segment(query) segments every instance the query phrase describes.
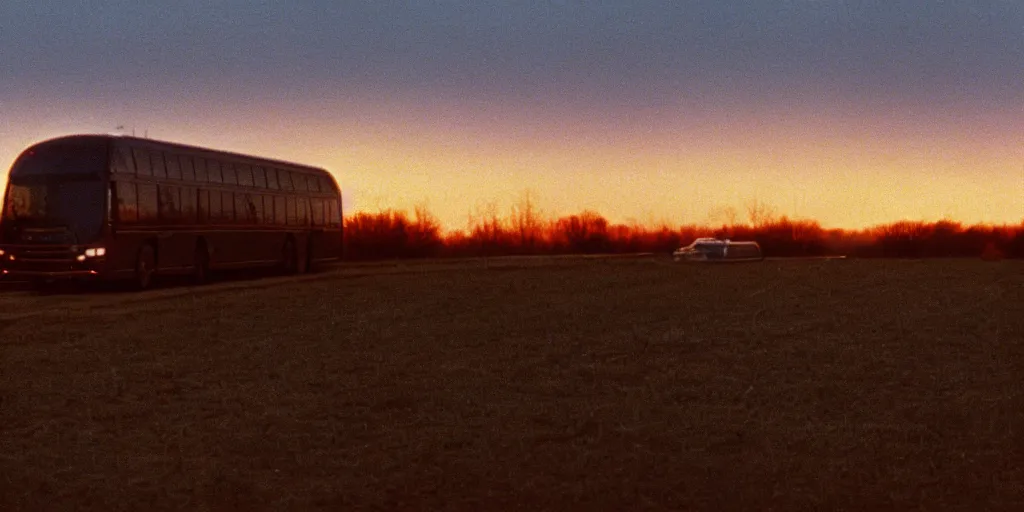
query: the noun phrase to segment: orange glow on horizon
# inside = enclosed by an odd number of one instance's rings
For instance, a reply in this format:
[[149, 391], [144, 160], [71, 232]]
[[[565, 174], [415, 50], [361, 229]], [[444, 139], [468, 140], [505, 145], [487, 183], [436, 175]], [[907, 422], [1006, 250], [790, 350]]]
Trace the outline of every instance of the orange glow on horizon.
[[[356, 211], [374, 211], [389, 207], [411, 211], [416, 204], [425, 204], [450, 230], [464, 227], [470, 213], [492, 203], [505, 214], [523, 191], [530, 189], [543, 212], [557, 216], [591, 208], [615, 222], [690, 224], [716, 221], [708, 213], [729, 206], [743, 216], [745, 202], [754, 199], [773, 205], [780, 214], [817, 220], [827, 227], [860, 228], [905, 219], [932, 221], [947, 217], [969, 223], [1019, 223], [1024, 216], [1024, 145], [1017, 143], [1012, 120], [947, 114], [910, 121], [886, 114], [851, 116], [849, 120], [820, 119], [811, 114], [780, 116], [778, 112], [754, 112], [748, 117], [713, 119], [690, 125], [683, 116], [662, 113], [659, 119], [608, 126], [573, 125], [572, 119], [497, 120], [459, 128], [457, 112], [435, 120], [405, 119], [390, 131], [351, 136], [350, 152], [327, 160], [331, 167], [343, 171]], [[358, 126], [351, 125], [343, 133], [360, 134]], [[943, 120], [957, 123], [955, 128], [943, 127]]]

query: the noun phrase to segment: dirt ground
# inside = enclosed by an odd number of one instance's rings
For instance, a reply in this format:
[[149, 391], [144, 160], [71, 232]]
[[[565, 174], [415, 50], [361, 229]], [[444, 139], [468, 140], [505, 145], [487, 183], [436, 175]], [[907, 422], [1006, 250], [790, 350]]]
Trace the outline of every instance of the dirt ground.
[[1024, 261], [777, 261], [724, 265], [674, 264], [666, 257], [608, 259], [553, 258], [347, 266], [314, 276], [224, 282], [200, 288], [172, 287], [148, 292], [39, 295], [0, 289], [0, 510], [577, 510], [1024, 509]]

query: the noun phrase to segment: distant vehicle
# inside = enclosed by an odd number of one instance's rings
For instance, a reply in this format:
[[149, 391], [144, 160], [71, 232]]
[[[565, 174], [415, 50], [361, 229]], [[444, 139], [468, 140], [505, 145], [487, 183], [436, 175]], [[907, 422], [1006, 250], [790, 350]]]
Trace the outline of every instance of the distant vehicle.
[[324, 169], [245, 155], [135, 137], [106, 135], [71, 135], [36, 143], [22, 152], [11, 167], [0, 216], [0, 276], [25, 278], [40, 282], [67, 279], [132, 279], [139, 289], [148, 288], [157, 274], [192, 274], [197, 282], [204, 282], [212, 269], [278, 266], [284, 273], [304, 272], [317, 263], [340, 259], [342, 248], [342, 205], [340, 189], [330, 173]]
[[739, 261], [760, 261], [765, 259], [758, 243], [753, 241], [740, 241], [724, 240], [713, 238], [698, 238], [689, 245], [677, 249], [673, 254], [674, 261], [722, 262]]

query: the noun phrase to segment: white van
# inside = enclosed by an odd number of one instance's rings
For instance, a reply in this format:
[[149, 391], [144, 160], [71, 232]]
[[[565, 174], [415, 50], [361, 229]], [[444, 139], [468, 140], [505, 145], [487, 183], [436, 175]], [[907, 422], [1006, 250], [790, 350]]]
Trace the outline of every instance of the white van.
[[753, 241], [735, 241], [703, 237], [697, 239], [690, 244], [674, 251], [673, 256], [674, 261], [696, 261], [705, 262], [728, 261], [762, 261], [764, 257], [759, 244]]

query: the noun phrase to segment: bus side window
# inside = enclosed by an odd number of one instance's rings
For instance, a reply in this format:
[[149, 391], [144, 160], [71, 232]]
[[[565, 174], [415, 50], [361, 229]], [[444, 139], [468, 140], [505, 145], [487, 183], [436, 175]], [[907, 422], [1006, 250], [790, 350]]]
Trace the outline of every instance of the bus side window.
[[291, 171], [282, 170], [278, 170], [278, 178], [281, 190], [293, 190], [292, 175]]
[[287, 215], [286, 198], [283, 196], [277, 196], [274, 198], [275, 212], [275, 223], [278, 225], [287, 225]]
[[140, 176], [152, 176], [152, 170], [147, 152], [136, 147], [133, 151], [134, 159], [136, 163], [137, 174]]
[[292, 173], [293, 185], [295, 190], [300, 191], [308, 191], [307, 184], [306, 175], [301, 173]]
[[300, 197], [298, 200], [298, 221], [299, 225], [305, 226], [309, 226], [309, 210], [308, 199], [304, 197]]
[[290, 196], [286, 198], [287, 210], [287, 225], [298, 225], [298, 220], [296, 199]]
[[187, 224], [193, 224], [197, 221], [196, 198], [196, 189], [191, 187], [186, 187], [181, 189], [181, 220]]
[[340, 208], [337, 200], [328, 200], [329, 212], [329, 221], [332, 226], [337, 226], [341, 224]]
[[111, 170], [114, 174], [121, 175], [133, 175], [135, 174], [133, 162], [131, 153], [124, 146], [117, 146], [116, 150], [113, 154], [113, 161], [111, 166]]
[[255, 213], [255, 223], [260, 224], [266, 224], [265, 220], [264, 199], [262, 195], [256, 194], [250, 194], [249, 199], [250, 203]]
[[171, 179], [180, 180], [182, 179], [182, 171], [179, 159], [177, 155], [168, 153], [166, 155], [166, 165], [167, 177]]
[[262, 167], [253, 167], [253, 177], [255, 186], [259, 188], [267, 188], [266, 170]]
[[258, 195], [250, 194], [245, 194], [246, 205], [248, 212], [248, 220], [250, 224], [259, 224], [262, 216], [262, 200]]
[[223, 224], [225, 221], [221, 202], [222, 197], [220, 191], [213, 190], [209, 192], [209, 218], [212, 224]]
[[162, 152], [156, 151], [152, 151], [150, 154], [151, 167], [153, 171], [153, 176], [160, 178], [167, 178], [167, 172], [164, 160], [164, 156]]
[[318, 192], [322, 192], [319, 187], [320, 183], [317, 177], [311, 175], [307, 177], [307, 183], [309, 191]]
[[138, 221], [138, 208], [135, 183], [120, 181], [116, 183], [118, 221], [122, 223], [131, 224]]
[[198, 202], [196, 211], [197, 213], [197, 219], [198, 223], [205, 223], [209, 221], [210, 217], [209, 198], [210, 196], [208, 190], [200, 189], [197, 194], [198, 198]]
[[179, 158], [181, 163], [182, 179], [189, 182], [194, 182], [196, 178], [195, 175], [195, 171], [193, 165], [193, 160], [190, 156], [181, 155]]
[[138, 213], [138, 221], [143, 224], [156, 224], [158, 221], [158, 201], [157, 186], [153, 184], [139, 183], [137, 187]]
[[230, 192], [221, 192], [222, 220], [226, 223], [234, 223], [237, 217], [234, 205], [234, 194]]
[[193, 158], [195, 170], [195, 181], [202, 183], [209, 181], [209, 177], [207, 172], [206, 161], [204, 158]]
[[263, 218], [263, 223], [267, 225], [271, 225], [275, 224], [274, 213], [274, 197], [267, 195], [262, 196], [264, 217]]
[[252, 170], [250, 166], [246, 165], [242, 165], [237, 167], [239, 185], [246, 186], [250, 187], [254, 185]]
[[278, 170], [274, 168], [267, 168], [266, 170], [267, 172], [268, 188], [275, 190], [277, 190], [280, 188], [278, 178]]
[[252, 212], [248, 206], [247, 194], [241, 193], [234, 193], [234, 199], [236, 218], [239, 224], [252, 224], [253, 220], [251, 217]]
[[179, 187], [158, 185], [159, 199], [159, 213], [161, 224], [172, 225], [181, 224], [181, 208], [180, 191]]
[[223, 182], [228, 184], [237, 185], [238, 183], [238, 179], [236, 167], [234, 164], [225, 164], [222, 166]]
[[220, 162], [215, 160], [207, 160], [207, 169], [210, 182], [215, 183], [221, 183], [223, 182]]
[[324, 202], [322, 199], [310, 198], [312, 223], [315, 226], [324, 226], [324, 210], [323, 212]]
[[318, 179], [320, 183], [320, 192], [332, 192], [334, 191], [327, 177], [319, 176]]

